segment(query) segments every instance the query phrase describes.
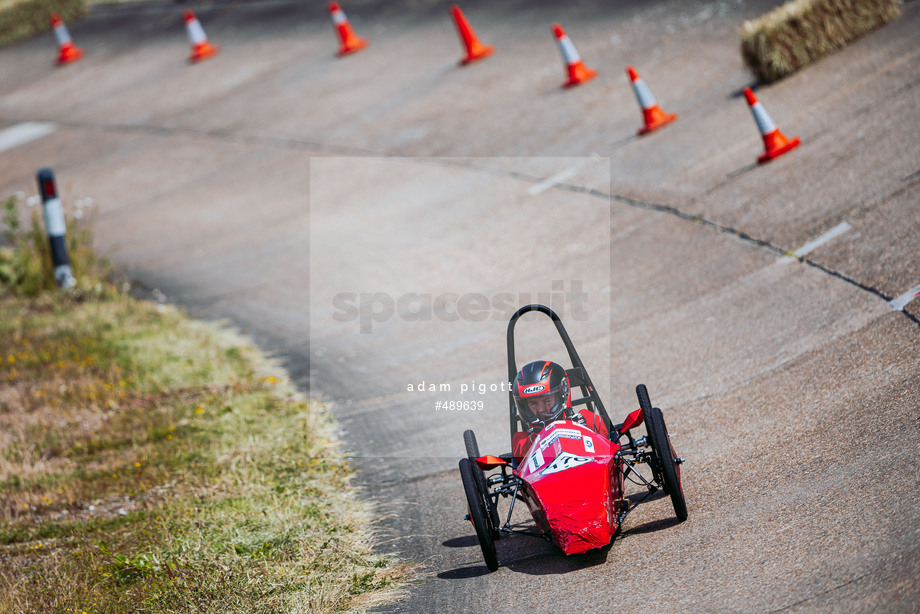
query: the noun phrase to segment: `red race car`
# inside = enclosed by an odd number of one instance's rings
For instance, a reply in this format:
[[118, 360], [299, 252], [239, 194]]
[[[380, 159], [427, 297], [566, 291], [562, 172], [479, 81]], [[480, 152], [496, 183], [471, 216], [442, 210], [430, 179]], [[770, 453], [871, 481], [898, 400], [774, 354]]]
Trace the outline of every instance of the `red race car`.
[[[512, 453], [481, 456], [473, 430], [464, 431], [464, 440], [467, 457], [460, 460], [459, 466], [469, 512], [466, 517], [474, 526], [487, 567], [494, 572], [499, 566], [494, 540], [514, 533], [539, 536], [556, 544], [566, 554], [581, 553], [610, 544], [628, 514], [639, 501], [625, 494], [626, 479], [645, 488], [648, 496], [662, 489], [670, 498], [679, 522], [688, 517], [680, 476], [681, 459], [674, 453], [661, 410], [651, 405], [645, 385], [636, 386], [639, 405], [621, 424], [613, 424], [559, 317], [544, 305], [528, 305], [518, 310], [509, 321], [507, 336]], [[550, 316], [567, 350], [573, 368], [566, 369], [550, 361], [538, 361], [517, 369], [514, 348], [514, 328], [521, 315], [533, 311]], [[521, 530], [511, 524], [514, 505], [519, 499], [528, 506], [538, 531]], [[498, 500], [511, 498], [504, 521], [499, 515]], [[646, 434], [637, 438], [631, 430], [644, 423]], [[581, 397], [572, 399], [572, 390], [578, 389]]]

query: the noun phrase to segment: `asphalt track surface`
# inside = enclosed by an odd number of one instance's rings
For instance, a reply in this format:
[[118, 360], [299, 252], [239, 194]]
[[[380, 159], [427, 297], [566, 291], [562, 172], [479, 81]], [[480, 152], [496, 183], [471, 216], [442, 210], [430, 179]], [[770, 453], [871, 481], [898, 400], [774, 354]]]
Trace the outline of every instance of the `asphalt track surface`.
[[[0, 51], [0, 131], [27, 122], [46, 122], [47, 135], [0, 151], [1, 192], [34, 194], [37, 168], [52, 166], [70, 212], [80, 199], [100, 245], [140, 283], [204, 318], [230, 319], [283, 361], [300, 386], [331, 400], [367, 491], [381, 512], [379, 547], [419, 564], [419, 579], [391, 612], [617, 611], [917, 611], [920, 607], [920, 324], [920, 299], [897, 311], [890, 303], [920, 284], [920, 3], [907, 1], [900, 19], [793, 77], [755, 92], [785, 135], [803, 139], [800, 148], [761, 167], [755, 163], [763, 145], [740, 91], [751, 82], [738, 57], [738, 27], [773, 3], [739, 2], [473, 2], [462, 5], [482, 42], [497, 46], [493, 57], [464, 68], [447, 2], [348, 2], [344, 8], [368, 49], [340, 59], [326, 9], [290, 2], [223, 2], [193, 7], [220, 55], [196, 66], [185, 63], [189, 50], [179, 5], [156, 1], [93, 8], [88, 19], [68, 26], [85, 59], [57, 69], [51, 34]], [[457, 468], [465, 428], [475, 429], [483, 451], [507, 451], [507, 395], [497, 390], [505, 376], [505, 321], [515, 305], [535, 299], [558, 308], [615, 421], [637, 406], [633, 387], [644, 382], [666, 418], [683, 465], [690, 520], [677, 524], [665, 498], [639, 504], [610, 548], [570, 558], [538, 539], [518, 537], [498, 541], [499, 572], [487, 573], [466, 513]], [[639, 139], [640, 112], [624, 71], [632, 63], [676, 123]], [[550, 23], [562, 23], [596, 80], [568, 91]], [[545, 321], [523, 321], [518, 359], [562, 358]], [[481, 402], [483, 410], [436, 410], [437, 402]], [[422, 383], [451, 391], [407, 391]]]

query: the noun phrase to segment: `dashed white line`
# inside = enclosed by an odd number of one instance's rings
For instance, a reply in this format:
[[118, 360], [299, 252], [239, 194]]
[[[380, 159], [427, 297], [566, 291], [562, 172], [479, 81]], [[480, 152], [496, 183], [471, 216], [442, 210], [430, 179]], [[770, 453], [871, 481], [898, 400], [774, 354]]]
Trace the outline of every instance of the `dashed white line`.
[[528, 188], [527, 194], [531, 196], [537, 195], [570, 178], [574, 176], [579, 171], [577, 166], [562, 171]]
[[583, 159], [577, 164], [535, 184], [527, 189], [527, 194], [531, 196], [537, 195], [561, 183], [577, 174], [584, 166], [598, 161], [604, 159], [596, 153], [592, 153], [589, 159]]
[[55, 124], [44, 122], [23, 122], [0, 131], [0, 152], [14, 148], [47, 135], [54, 131], [56, 128]]
[[898, 311], [903, 311], [905, 306], [920, 295], [920, 284], [890, 302], [892, 309]]
[[851, 229], [851, 225], [846, 222], [842, 222], [816, 239], [807, 243], [795, 251], [794, 254], [797, 258], [800, 258], [817, 248]]
[[812, 251], [848, 231], [852, 228], [850, 224], [846, 222], [842, 222], [819, 237], [813, 240], [808, 242], [793, 252], [793, 257], [787, 256], [779, 259], [784, 262], [790, 262], [796, 259], [800, 259]]

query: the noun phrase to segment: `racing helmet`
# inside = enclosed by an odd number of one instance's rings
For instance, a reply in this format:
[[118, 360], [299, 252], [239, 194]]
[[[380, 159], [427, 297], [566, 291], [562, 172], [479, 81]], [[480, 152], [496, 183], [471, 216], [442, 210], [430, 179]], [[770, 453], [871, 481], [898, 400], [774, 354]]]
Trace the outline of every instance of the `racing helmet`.
[[536, 422], [546, 423], [556, 419], [571, 407], [569, 379], [564, 368], [558, 364], [550, 361], [535, 361], [524, 366], [516, 376], [512, 386], [512, 394], [518, 414], [523, 422], [528, 427]]

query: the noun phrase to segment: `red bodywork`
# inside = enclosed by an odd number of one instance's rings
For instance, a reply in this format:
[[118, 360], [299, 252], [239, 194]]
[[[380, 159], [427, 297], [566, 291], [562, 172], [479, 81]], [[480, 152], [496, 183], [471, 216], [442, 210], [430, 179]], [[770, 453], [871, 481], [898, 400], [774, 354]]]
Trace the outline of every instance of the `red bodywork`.
[[623, 475], [615, 455], [620, 445], [577, 423], [566, 420], [552, 423], [543, 429], [514, 473], [522, 479], [522, 494], [538, 527], [551, 535], [552, 539], [567, 555], [581, 553], [608, 545], [616, 532], [623, 499]]

